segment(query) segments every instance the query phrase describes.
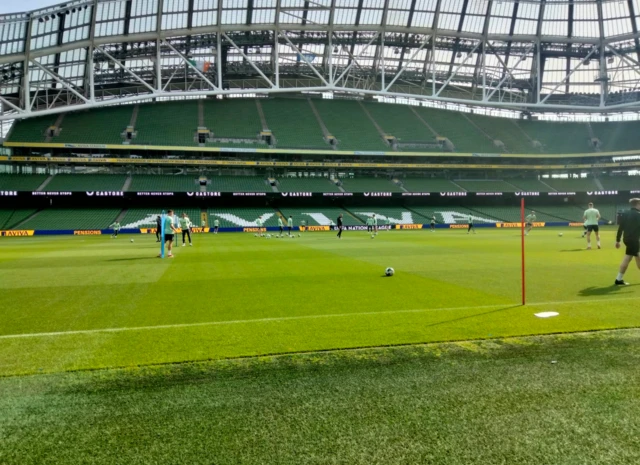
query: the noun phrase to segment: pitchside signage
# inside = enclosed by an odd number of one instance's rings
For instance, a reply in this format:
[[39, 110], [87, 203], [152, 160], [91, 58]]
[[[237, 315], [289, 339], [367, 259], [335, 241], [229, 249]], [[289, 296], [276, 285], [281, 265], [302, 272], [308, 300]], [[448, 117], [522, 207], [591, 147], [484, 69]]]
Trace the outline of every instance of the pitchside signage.
[[90, 197], [124, 197], [124, 192], [120, 191], [88, 191], [87, 190], [86, 195]]

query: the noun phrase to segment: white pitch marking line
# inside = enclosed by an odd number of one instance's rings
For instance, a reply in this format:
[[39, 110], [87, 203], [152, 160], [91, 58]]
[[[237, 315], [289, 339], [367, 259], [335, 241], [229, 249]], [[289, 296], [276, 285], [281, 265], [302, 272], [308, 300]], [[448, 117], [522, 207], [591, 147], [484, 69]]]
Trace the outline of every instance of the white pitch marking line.
[[[185, 328], [204, 326], [212, 326], [283, 321], [328, 318], [336, 318], [354, 316], [364, 316], [407, 313], [417, 313], [433, 311], [443, 311], [497, 309], [505, 307], [517, 308], [521, 305], [514, 303], [499, 304], [483, 306], [450, 307], [425, 309], [391, 310], [387, 311], [310, 315], [239, 320], [231, 320], [210, 322], [190, 323], [135, 327], [109, 328], [52, 332], [0, 335], [0, 340], [7, 339], [46, 337], [85, 334], [166, 329]], [[585, 303], [584, 299], [571, 301], [551, 301], [526, 304], [527, 307], [535, 306], [558, 305], [580, 303]], [[640, 297], [630, 297], [626, 298], [618, 298], [591, 300], [587, 302], [605, 302], [618, 301], [639, 300]]]

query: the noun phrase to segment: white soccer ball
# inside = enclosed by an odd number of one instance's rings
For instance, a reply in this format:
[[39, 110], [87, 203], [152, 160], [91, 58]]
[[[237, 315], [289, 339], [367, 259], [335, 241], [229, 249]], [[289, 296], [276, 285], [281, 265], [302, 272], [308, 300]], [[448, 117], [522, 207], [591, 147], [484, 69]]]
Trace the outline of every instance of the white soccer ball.
[[563, 235], [563, 233], [561, 232], [557, 234], [559, 235], [557, 236], [562, 237]]
[[133, 244], [134, 240], [135, 239], [130, 239], [130, 243], [131, 241]]
[[254, 237], [258, 237], [258, 234], [254, 234]]
[[372, 234], [371, 237], [373, 240], [375, 236]]
[[298, 234], [298, 237], [301, 237], [301, 234]]
[[272, 235], [268, 234], [266, 236], [267, 239], [271, 238], [271, 236]]
[[390, 267], [387, 267], [385, 270], [385, 276], [387, 276], [389, 277], [394, 275], [394, 269]]
[[289, 237], [293, 239], [293, 238], [296, 236], [292, 235]]

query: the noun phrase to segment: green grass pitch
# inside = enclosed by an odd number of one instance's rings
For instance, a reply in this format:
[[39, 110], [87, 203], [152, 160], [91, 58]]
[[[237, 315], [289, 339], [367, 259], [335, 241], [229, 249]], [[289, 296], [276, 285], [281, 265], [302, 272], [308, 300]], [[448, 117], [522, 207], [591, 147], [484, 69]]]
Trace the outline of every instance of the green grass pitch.
[[[587, 251], [577, 229], [534, 230], [527, 240], [528, 305], [520, 306], [520, 239], [518, 230], [479, 229], [478, 235], [467, 235], [465, 230], [411, 231], [383, 231], [373, 240], [364, 232], [345, 232], [343, 241], [328, 233], [307, 233], [293, 239], [257, 238], [252, 234], [194, 235], [194, 247], [177, 247], [174, 260], [156, 258], [158, 247], [153, 236], [89, 237], [83, 236], [4, 238], [0, 241], [0, 376], [143, 365], [337, 349], [490, 338], [640, 326], [640, 286], [612, 287], [622, 253], [613, 248], [614, 229], [603, 231], [603, 249]], [[534, 316], [535, 312], [556, 311], [560, 315], [546, 320]], [[627, 281], [640, 283], [638, 270], [629, 269]], [[383, 277], [386, 266], [394, 267], [396, 274], [390, 278]]]

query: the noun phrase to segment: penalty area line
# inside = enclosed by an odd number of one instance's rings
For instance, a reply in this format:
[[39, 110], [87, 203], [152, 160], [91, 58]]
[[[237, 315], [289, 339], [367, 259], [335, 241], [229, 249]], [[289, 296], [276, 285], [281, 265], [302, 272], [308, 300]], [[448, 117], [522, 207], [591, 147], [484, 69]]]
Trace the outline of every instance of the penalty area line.
[[[0, 335], [0, 340], [11, 339], [48, 337], [79, 335], [101, 333], [111, 333], [133, 331], [143, 331], [169, 329], [176, 329], [209, 326], [219, 326], [239, 324], [275, 322], [329, 318], [337, 318], [379, 315], [418, 313], [437, 311], [482, 310], [506, 308], [518, 308], [524, 306], [514, 303], [506, 303], [493, 305], [477, 306], [447, 307], [440, 308], [395, 310], [368, 312], [341, 313], [314, 315], [305, 315], [285, 317], [272, 317], [253, 319], [219, 321], [209, 322], [187, 323], [133, 327], [110, 328], [34, 333]], [[551, 305], [567, 305], [581, 303], [640, 300], [640, 296], [623, 298], [600, 299], [589, 301], [580, 300], [536, 302], [527, 304], [523, 307], [535, 307]]]

